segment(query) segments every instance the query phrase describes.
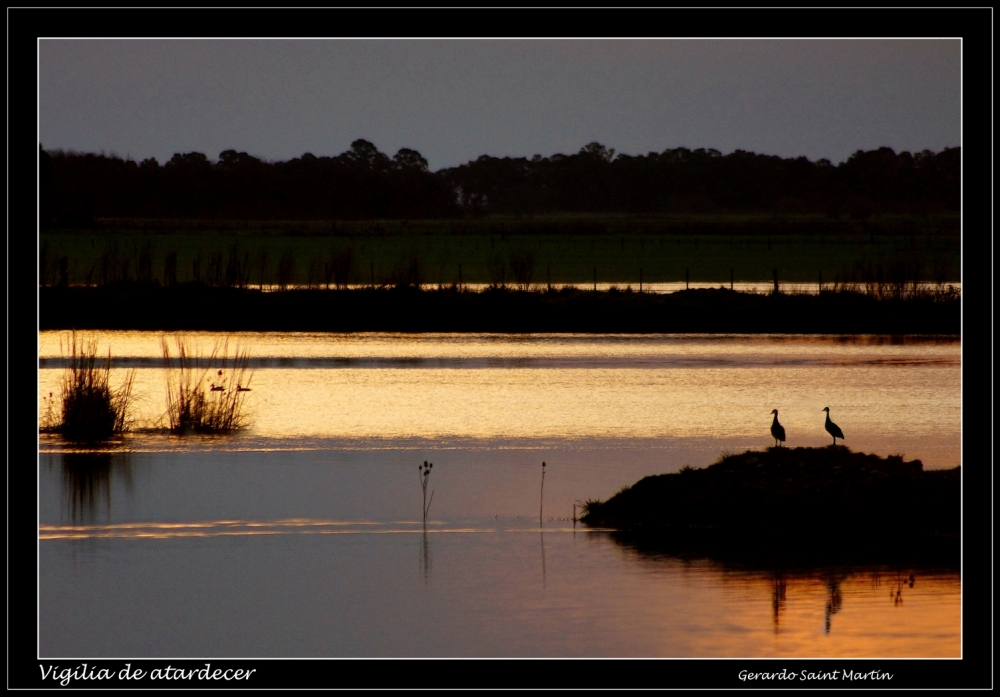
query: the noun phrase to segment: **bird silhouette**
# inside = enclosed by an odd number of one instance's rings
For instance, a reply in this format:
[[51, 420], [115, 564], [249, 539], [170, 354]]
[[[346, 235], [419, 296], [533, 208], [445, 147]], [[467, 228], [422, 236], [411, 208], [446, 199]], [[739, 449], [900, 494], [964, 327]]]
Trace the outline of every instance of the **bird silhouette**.
[[845, 438], [843, 433], [839, 426], [832, 422], [829, 415], [829, 406], [823, 409], [826, 413], [825, 429], [833, 438], [833, 445], [836, 445], [836, 439], [839, 438], [843, 439]]
[[770, 430], [771, 435], [775, 438], [775, 445], [777, 448], [779, 441], [783, 443], [786, 439], [785, 430], [778, 420], [778, 410], [775, 409], [770, 412], [774, 414], [774, 418]]

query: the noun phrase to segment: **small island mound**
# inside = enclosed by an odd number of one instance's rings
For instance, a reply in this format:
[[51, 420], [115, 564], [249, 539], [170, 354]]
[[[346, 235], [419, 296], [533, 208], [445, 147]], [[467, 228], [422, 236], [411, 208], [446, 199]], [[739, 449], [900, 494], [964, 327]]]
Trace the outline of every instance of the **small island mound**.
[[724, 455], [715, 464], [703, 469], [684, 468], [680, 472], [646, 477], [605, 501], [588, 501], [581, 521], [590, 526], [615, 528], [631, 538], [668, 546], [717, 543], [788, 549], [820, 543], [848, 543], [870, 549], [887, 547], [916, 549], [929, 545], [957, 549], [960, 529], [960, 468], [925, 472], [920, 460], [906, 461], [902, 457], [857, 453], [842, 445], [822, 448], [779, 448]]

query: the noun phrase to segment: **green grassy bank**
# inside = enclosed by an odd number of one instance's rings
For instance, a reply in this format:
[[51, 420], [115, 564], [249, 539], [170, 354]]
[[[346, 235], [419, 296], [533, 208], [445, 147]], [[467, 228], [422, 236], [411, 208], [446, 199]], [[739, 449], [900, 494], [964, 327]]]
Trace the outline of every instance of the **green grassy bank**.
[[701, 216], [645, 218], [577, 217], [532, 219], [494, 219], [461, 221], [267, 222], [108, 220], [80, 229], [46, 229], [41, 232], [40, 274], [43, 284], [103, 283], [127, 280], [222, 283], [235, 276], [250, 284], [406, 283], [584, 283], [597, 282], [628, 284], [689, 281], [719, 283], [771, 280], [775, 268], [784, 282], [851, 281], [869, 276], [896, 274], [927, 282], [957, 282], [960, 277], [960, 241], [957, 217], [891, 217], [862, 221], [805, 216], [781, 219], [745, 216]]

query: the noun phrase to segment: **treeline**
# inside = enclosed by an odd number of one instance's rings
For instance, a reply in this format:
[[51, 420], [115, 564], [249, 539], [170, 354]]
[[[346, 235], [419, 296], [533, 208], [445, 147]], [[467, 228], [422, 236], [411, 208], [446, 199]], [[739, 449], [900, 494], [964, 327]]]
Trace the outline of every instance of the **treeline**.
[[958, 211], [960, 194], [960, 151], [957, 147], [940, 152], [898, 153], [887, 147], [867, 152], [859, 151], [837, 166], [824, 159], [813, 162], [804, 157], [786, 159], [738, 150], [726, 156], [715, 150], [677, 148], [639, 156], [619, 155], [597, 143], [591, 143], [572, 156], [555, 155], [549, 158], [496, 158], [483, 156], [473, 162], [441, 172], [459, 192], [463, 209], [515, 214], [562, 212], [616, 213], [814, 213], [861, 218], [880, 213], [934, 213]]
[[595, 142], [573, 155], [525, 158], [498, 158], [485, 155], [464, 165], [432, 172], [419, 152], [404, 148], [390, 158], [366, 140], [356, 140], [348, 151], [335, 157], [304, 156], [283, 162], [268, 162], [234, 150], [223, 151], [215, 163], [201, 153], [176, 154], [162, 165], [153, 158], [137, 162], [112, 155], [40, 150], [40, 213], [43, 227], [87, 226], [99, 218], [152, 218], [250, 220], [329, 220], [449, 218], [490, 214], [527, 215], [569, 213], [628, 214], [689, 213], [798, 213], [861, 218], [884, 213], [925, 214], [959, 211], [961, 161], [959, 148], [913, 154], [885, 148], [854, 154], [844, 163], [762, 155], [738, 150], [726, 156], [715, 150], [677, 148], [644, 155], [622, 155]]
[[403, 148], [391, 159], [366, 140], [355, 140], [350, 150], [336, 157], [317, 157], [309, 153], [286, 162], [268, 162], [235, 150], [223, 151], [215, 164], [201, 153], [176, 154], [162, 166], [154, 158], [138, 161], [100, 154], [40, 150], [40, 212], [43, 226], [72, 226], [103, 218], [237, 219], [248, 220], [412, 219], [450, 217], [458, 214], [454, 193], [443, 176], [428, 171], [427, 162], [418, 152]]

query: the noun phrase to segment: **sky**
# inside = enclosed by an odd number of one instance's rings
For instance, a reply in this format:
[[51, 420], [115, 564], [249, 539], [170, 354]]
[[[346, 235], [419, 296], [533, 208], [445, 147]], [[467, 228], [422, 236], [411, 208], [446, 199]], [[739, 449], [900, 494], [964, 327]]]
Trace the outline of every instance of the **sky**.
[[340, 154], [362, 137], [390, 156], [403, 147], [419, 150], [433, 170], [459, 165], [483, 155], [522, 157], [572, 153], [594, 140], [621, 153], [636, 155], [673, 148], [714, 148], [726, 154], [738, 149], [773, 155], [844, 161], [854, 152], [886, 146], [898, 151], [939, 150], [960, 145], [961, 42], [957, 40], [370, 40], [45, 40], [39, 42], [39, 140], [45, 148], [110, 153], [139, 160], [155, 156], [162, 164], [175, 153], [198, 151], [215, 161], [222, 150], [235, 149], [268, 160], [287, 160], [309, 152], [320, 157]]

